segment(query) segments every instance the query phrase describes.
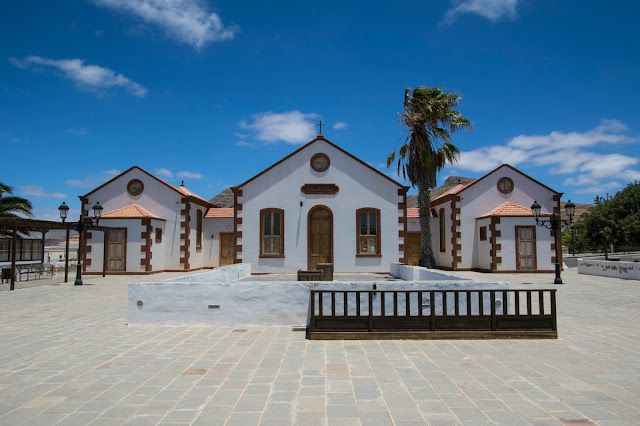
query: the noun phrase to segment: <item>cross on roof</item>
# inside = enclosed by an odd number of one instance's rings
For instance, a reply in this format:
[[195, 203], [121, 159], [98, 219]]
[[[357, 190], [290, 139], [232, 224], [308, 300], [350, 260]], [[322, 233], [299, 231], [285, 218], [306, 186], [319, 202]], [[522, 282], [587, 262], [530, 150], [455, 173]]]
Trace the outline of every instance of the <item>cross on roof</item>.
[[323, 124], [321, 120], [320, 120], [318, 124], [315, 125], [318, 126], [319, 126], [319, 133], [321, 136], [322, 132], [322, 130], [321, 132]]

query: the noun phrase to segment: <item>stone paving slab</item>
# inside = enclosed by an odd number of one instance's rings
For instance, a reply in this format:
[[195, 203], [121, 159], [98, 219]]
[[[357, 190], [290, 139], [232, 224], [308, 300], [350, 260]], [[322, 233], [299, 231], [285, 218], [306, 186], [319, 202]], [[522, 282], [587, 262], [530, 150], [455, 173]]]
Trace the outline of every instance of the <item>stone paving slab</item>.
[[148, 276], [86, 277], [83, 288], [71, 284], [41, 285], [0, 294], [0, 425], [206, 424], [387, 425], [422, 424], [551, 424], [640, 424], [640, 328], [637, 318], [640, 306], [640, 282], [610, 278], [578, 275], [576, 269], [563, 272], [564, 286], [553, 286], [553, 274], [486, 275], [468, 272], [459, 274], [482, 281], [496, 279], [512, 283], [512, 288], [557, 288], [559, 340], [409, 341], [307, 341], [304, 332], [292, 331], [290, 327], [238, 326], [127, 326], [127, 282], [151, 281], [178, 276], [170, 273]]

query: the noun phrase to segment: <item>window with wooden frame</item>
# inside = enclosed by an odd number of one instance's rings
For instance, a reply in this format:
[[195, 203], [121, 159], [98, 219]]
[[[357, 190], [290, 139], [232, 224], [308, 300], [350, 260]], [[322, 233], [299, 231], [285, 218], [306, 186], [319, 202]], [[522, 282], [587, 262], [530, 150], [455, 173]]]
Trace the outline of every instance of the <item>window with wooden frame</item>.
[[446, 241], [445, 234], [446, 230], [445, 225], [445, 212], [443, 207], [439, 211], [439, 240], [440, 252], [445, 252], [446, 250]]
[[280, 258], [284, 257], [284, 211], [281, 209], [269, 208], [261, 210], [260, 215], [260, 257]]
[[10, 244], [11, 240], [9, 239], [0, 239], [0, 261], [9, 261], [10, 259]]
[[155, 228], [155, 242], [157, 243], [161, 243], [162, 241], [162, 229], [160, 228]]
[[356, 215], [357, 251], [357, 256], [362, 257], [381, 257], [380, 230], [380, 210], [372, 208], [363, 208], [357, 210]]
[[479, 231], [480, 241], [486, 241], [487, 239], [487, 227], [485, 226], [483, 226], [479, 228]]
[[196, 249], [201, 249], [202, 247], [202, 233], [203, 215], [201, 210], [197, 210], [197, 214], [196, 233]]

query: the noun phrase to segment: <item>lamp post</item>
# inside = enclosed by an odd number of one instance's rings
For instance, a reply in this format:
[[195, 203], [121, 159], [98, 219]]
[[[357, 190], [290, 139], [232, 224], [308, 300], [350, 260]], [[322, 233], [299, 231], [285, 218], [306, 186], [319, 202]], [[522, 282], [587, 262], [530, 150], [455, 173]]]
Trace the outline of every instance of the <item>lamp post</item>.
[[82, 278], [82, 266], [81, 262], [82, 256], [82, 235], [84, 231], [98, 226], [99, 221], [103, 208], [98, 201], [93, 207], [93, 217], [91, 218], [91, 222], [84, 222], [81, 216], [79, 222], [66, 222], [69, 208], [64, 201], [58, 208], [62, 222], [67, 225], [68, 228], [73, 228], [79, 233], [78, 248], [77, 270], [74, 285], [83, 285]]
[[537, 225], [550, 229], [553, 233], [554, 241], [556, 241], [555, 246], [556, 251], [555, 276], [554, 284], [563, 284], [560, 271], [560, 258], [561, 244], [557, 244], [557, 233], [561, 228], [561, 224], [569, 225], [573, 225], [573, 218], [575, 211], [575, 204], [569, 200], [565, 207], [566, 212], [569, 219], [568, 221], [560, 219], [560, 213], [552, 213], [551, 218], [547, 221], [540, 220], [541, 206], [536, 200], [531, 207]]

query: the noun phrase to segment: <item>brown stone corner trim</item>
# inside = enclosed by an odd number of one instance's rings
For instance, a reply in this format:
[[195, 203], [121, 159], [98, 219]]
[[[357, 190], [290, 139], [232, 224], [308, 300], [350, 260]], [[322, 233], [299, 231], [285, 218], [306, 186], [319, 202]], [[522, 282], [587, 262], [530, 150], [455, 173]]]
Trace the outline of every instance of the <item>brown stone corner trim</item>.
[[500, 223], [500, 217], [493, 216], [489, 226], [489, 230], [491, 234], [490, 238], [491, 250], [491, 256], [490, 271], [494, 273], [497, 269], [497, 267], [502, 261], [501, 257], [497, 257], [497, 251], [501, 248], [501, 244], [497, 244], [497, 239], [501, 237], [501, 231], [496, 229], [496, 225]]
[[141, 220], [142, 226], [146, 227], [145, 231], [141, 233], [141, 237], [145, 243], [141, 247], [140, 252], [145, 255], [140, 259], [140, 265], [145, 267], [145, 272], [152, 272], [151, 258], [152, 260], [152, 254], [151, 250], [153, 229], [151, 223], [151, 219], [145, 218]]
[[232, 191], [234, 195], [234, 215], [233, 228], [234, 232], [233, 251], [233, 259], [234, 264], [238, 263], [242, 263], [242, 260], [238, 258], [238, 253], [242, 251], [242, 244], [238, 244], [238, 238], [242, 238], [242, 231], [238, 231], [238, 225], [242, 223], [242, 218], [238, 218], [238, 213], [242, 208], [242, 204], [238, 203], [238, 197], [241, 197], [243, 195], [243, 191], [237, 187], [231, 187]]
[[460, 226], [460, 220], [457, 219], [457, 215], [460, 214], [461, 209], [456, 205], [460, 201], [460, 197], [456, 195], [452, 198], [451, 203], [451, 241], [452, 247], [451, 251], [452, 259], [452, 270], [454, 271], [458, 269], [458, 263], [462, 260], [458, 253], [462, 249], [461, 244], [458, 243], [458, 238], [462, 235], [457, 231], [457, 227]]
[[[398, 189], [398, 195], [402, 196], [402, 200], [398, 202], [398, 209], [403, 211], [402, 217], [399, 217], [399, 223], [403, 223], [403, 227], [402, 231], [399, 231], [398, 252], [402, 252], [402, 257], [399, 257], [399, 263], [407, 264], [408, 260], [406, 249], [407, 221], [407, 193], [410, 187], [406, 186]], [[402, 238], [402, 241], [399, 239]]]
[[184, 233], [180, 237], [182, 241], [182, 245], [180, 247], [180, 251], [184, 252], [184, 257], [180, 257], [180, 262], [183, 266], [184, 271], [190, 269], [189, 259], [190, 255], [190, 204], [188, 198], [181, 198], [181, 202], [185, 204], [185, 208], [181, 212], [181, 221], [180, 227], [185, 229]]

